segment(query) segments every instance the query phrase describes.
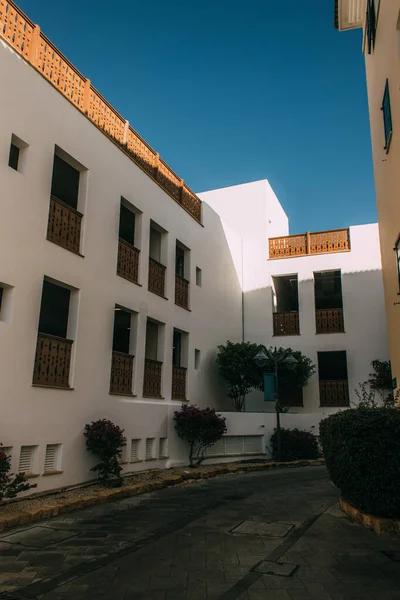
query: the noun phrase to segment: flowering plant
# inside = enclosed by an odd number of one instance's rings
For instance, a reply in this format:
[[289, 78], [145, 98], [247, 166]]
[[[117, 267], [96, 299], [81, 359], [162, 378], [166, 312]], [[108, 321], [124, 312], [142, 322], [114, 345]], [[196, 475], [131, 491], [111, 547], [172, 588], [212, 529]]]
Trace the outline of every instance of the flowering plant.
[[227, 430], [225, 419], [213, 409], [209, 407], [202, 409], [194, 405], [182, 405], [181, 410], [174, 413], [175, 428], [179, 437], [189, 443], [189, 459], [191, 467], [197, 466], [205, 459], [205, 451], [222, 437]]
[[118, 460], [122, 455], [122, 450], [126, 443], [123, 434], [124, 430], [107, 419], [100, 419], [85, 426], [84, 435], [86, 438], [86, 446], [89, 451], [100, 459], [100, 463], [94, 466], [91, 470], [98, 472], [100, 481], [110, 486], [119, 486], [122, 484], [121, 471], [122, 470]]

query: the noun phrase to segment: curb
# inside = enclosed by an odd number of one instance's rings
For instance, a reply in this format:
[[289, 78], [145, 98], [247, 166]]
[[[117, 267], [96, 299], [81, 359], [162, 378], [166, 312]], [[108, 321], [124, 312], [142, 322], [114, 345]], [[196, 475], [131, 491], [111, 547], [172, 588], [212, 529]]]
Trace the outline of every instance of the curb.
[[354, 507], [341, 497], [339, 501], [340, 508], [345, 515], [354, 521], [373, 531], [378, 534], [386, 533], [395, 534], [400, 534], [400, 521], [393, 519], [376, 517], [372, 515], [362, 512]]
[[166, 471], [161, 473], [157, 479], [147, 482], [123, 485], [123, 487], [116, 489], [104, 489], [90, 495], [67, 499], [62, 503], [51, 504], [51, 500], [39, 508], [22, 511], [9, 517], [0, 518], [0, 532], [22, 525], [35, 522], [96, 505], [149, 492], [158, 489], [175, 486], [185, 482], [189, 483], [195, 480], [209, 478], [225, 474], [269, 470], [279, 468], [293, 468], [307, 466], [319, 466], [325, 463], [324, 458], [315, 460], [301, 460], [289, 462], [276, 462], [244, 464], [234, 463], [207, 466], [196, 470], [189, 470], [185, 467], [181, 474], [170, 474]]

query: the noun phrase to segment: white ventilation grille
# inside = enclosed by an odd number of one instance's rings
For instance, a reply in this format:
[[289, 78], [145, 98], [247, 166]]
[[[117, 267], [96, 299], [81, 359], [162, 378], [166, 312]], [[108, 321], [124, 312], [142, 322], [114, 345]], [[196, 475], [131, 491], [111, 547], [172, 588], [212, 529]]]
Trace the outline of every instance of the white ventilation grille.
[[22, 446], [21, 448], [19, 464], [19, 473], [31, 473], [32, 471], [33, 457], [35, 446]]
[[159, 457], [162, 458], [167, 457], [168, 455], [168, 438], [160, 438], [159, 443]]
[[216, 455], [221, 455], [225, 454], [225, 445], [224, 438], [223, 438], [219, 440], [213, 445], [213, 446], [208, 449], [207, 453], [209, 456]]
[[48, 444], [46, 447], [45, 459], [44, 468], [44, 473], [54, 471], [58, 470], [58, 461], [60, 446], [60, 444]]
[[235, 455], [258, 454], [264, 454], [262, 443], [263, 441], [263, 436], [259, 435], [249, 435], [247, 436], [225, 436], [208, 449], [207, 454], [209, 456], [230, 456]]
[[247, 436], [243, 436], [244, 438], [244, 453], [263, 453], [262, 444], [262, 436], [256, 435], [251, 435]]
[[148, 460], [154, 458], [154, 438], [147, 438], [146, 441], [146, 453], [145, 457], [147, 461]]
[[131, 442], [131, 447], [130, 460], [133, 461], [139, 460], [139, 444], [140, 440], [138, 439], [132, 439]]
[[225, 438], [225, 454], [234, 454], [234, 455], [243, 453], [243, 436], [229, 436]]

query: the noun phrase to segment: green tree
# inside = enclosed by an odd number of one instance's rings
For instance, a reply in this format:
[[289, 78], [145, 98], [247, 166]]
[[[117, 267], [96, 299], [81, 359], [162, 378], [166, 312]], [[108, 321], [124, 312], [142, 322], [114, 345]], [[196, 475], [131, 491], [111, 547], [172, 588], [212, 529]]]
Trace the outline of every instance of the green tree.
[[244, 342], [234, 343], [229, 341], [224, 345], [218, 346], [217, 363], [220, 373], [222, 377], [228, 385], [228, 397], [232, 399], [234, 407], [238, 411], [242, 411], [244, 407], [247, 394], [253, 389], [261, 389], [262, 385], [262, 374], [254, 361], [254, 357], [258, 350], [258, 345], [250, 342]]

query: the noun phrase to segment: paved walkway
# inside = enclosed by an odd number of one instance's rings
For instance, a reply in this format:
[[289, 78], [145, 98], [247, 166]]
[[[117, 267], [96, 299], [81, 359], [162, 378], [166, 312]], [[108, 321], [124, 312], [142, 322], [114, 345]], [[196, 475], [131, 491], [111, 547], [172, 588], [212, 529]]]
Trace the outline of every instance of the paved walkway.
[[375, 600], [400, 599], [400, 539], [377, 535], [349, 522], [336, 508], [337, 492], [330, 482], [323, 466], [224, 476], [99, 506], [3, 534], [0, 541], [0, 598], [59, 600], [260, 600]]

